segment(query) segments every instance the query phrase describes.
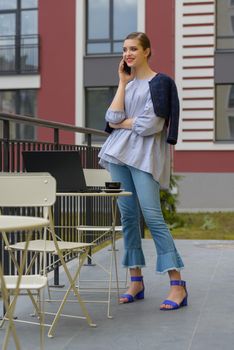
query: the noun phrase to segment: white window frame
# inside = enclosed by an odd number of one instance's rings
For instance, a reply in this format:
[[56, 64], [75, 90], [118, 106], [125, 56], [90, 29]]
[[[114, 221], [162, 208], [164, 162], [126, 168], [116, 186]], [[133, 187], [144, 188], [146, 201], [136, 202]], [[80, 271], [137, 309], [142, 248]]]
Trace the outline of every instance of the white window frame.
[[[76, 61], [75, 59], [76, 65], [75, 72], [76, 78], [75, 87], [76, 91], [75, 96], [75, 122], [77, 126], [85, 127], [85, 97], [84, 80], [83, 73], [84, 65], [83, 58], [85, 54], [85, 44], [86, 26], [85, 22], [86, 14], [85, 16], [86, 0], [76, 0]], [[137, 7], [137, 30], [144, 32], [145, 30], [145, 0], [138, 0]], [[77, 134], [75, 139], [76, 144], [83, 144], [85, 141], [85, 137], [81, 134]]]

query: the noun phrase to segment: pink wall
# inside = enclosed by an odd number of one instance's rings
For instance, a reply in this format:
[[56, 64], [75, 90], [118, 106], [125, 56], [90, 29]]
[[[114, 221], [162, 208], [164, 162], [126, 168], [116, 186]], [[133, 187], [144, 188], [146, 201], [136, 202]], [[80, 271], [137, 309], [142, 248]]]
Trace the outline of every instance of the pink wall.
[[[75, 0], [63, 1], [65, 0], [51, 0], [47, 1], [39, 1], [39, 30], [40, 38], [41, 88], [38, 95], [38, 118], [67, 123], [74, 125], [75, 119]], [[52, 140], [53, 134], [48, 129], [38, 130], [38, 138], [43, 141]], [[74, 137], [71, 133], [63, 132], [60, 139], [65, 143], [74, 141]]]
[[178, 151], [174, 153], [174, 172], [205, 172], [209, 173], [210, 172], [225, 173], [234, 172], [234, 151]]
[[152, 48], [152, 53], [151, 62], [152, 68], [158, 72], [162, 72], [174, 77], [174, 31], [174, 19], [175, 17], [174, 0], [146, 0], [146, 32], [151, 40]]

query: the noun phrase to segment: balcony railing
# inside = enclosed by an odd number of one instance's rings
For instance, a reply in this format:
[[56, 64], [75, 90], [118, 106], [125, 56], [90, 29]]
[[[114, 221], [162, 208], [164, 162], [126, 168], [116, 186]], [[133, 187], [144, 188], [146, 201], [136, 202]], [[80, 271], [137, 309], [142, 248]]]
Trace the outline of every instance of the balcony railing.
[[0, 36], [0, 75], [11, 74], [35, 74], [39, 72], [39, 35], [16, 35], [14, 36]]
[[[0, 112], [0, 128], [2, 126], [2, 138], [0, 135], [0, 171], [9, 172], [19, 172], [24, 170], [22, 159], [22, 151], [29, 150], [79, 150], [81, 155], [82, 164], [84, 168], [99, 168], [98, 161], [98, 153], [101, 148], [92, 146], [92, 135], [105, 136], [105, 132], [93, 129], [77, 127], [67, 124], [59, 123], [13, 114]], [[65, 196], [56, 201], [54, 209], [54, 216], [57, 228], [57, 235], [63, 239], [78, 240], [77, 223], [83, 224], [100, 225], [111, 225], [112, 218], [111, 215], [111, 199], [93, 199], [92, 202], [88, 201], [83, 201], [80, 203], [78, 198], [74, 199]], [[14, 127], [14, 123], [22, 123], [28, 125], [38, 126], [48, 128], [52, 128], [54, 133], [54, 142], [46, 142], [14, 140], [10, 140], [10, 128]], [[60, 132], [64, 130], [74, 133], [81, 133], [87, 135], [87, 145], [61, 144], [59, 138]], [[5, 274], [11, 274], [13, 270], [10, 262], [4, 252], [4, 245], [0, 239], [0, 262], [2, 259]], [[55, 272], [54, 277], [54, 284], [58, 286], [59, 282], [58, 266], [53, 264], [54, 256], [48, 256], [48, 261]], [[88, 235], [86, 239], [87, 243], [97, 237]], [[9, 240], [15, 242], [16, 238], [13, 232]], [[38, 233], [35, 233], [35, 238], [38, 238]], [[81, 213], [86, 213], [85, 217]], [[89, 259], [88, 263], [91, 263], [91, 259]], [[40, 265], [37, 264], [35, 268]]]

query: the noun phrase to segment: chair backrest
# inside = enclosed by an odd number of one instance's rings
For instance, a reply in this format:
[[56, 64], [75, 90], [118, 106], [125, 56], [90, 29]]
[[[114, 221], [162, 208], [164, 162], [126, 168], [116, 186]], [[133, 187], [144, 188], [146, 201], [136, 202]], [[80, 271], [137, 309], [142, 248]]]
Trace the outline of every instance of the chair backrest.
[[83, 168], [86, 182], [87, 187], [88, 186], [105, 186], [105, 182], [107, 182], [111, 181], [111, 177], [109, 172], [107, 170], [103, 169], [84, 169]]
[[48, 173], [0, 173], [0, 206], [7, 207], [46, 207], [50, 206], [54, 204], [56, 199], [56, 182], [54, 178]]

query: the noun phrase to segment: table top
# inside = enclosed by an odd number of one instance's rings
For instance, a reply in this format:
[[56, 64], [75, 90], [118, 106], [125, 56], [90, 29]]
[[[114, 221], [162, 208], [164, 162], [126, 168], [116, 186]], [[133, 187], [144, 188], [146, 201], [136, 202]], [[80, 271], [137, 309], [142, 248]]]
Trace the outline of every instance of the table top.
[[56, 193], [56, 196], [60, 197], [65, 196], [70, 196], [79, 197], [77, 196], [86, 197], [117, 197], [128, 196], [132, 195], [132, 192], [125, 191], [115, 192], [106, 192], [102, 191], [103, 192], [66, 192]]

